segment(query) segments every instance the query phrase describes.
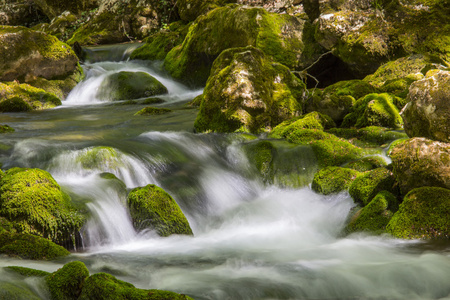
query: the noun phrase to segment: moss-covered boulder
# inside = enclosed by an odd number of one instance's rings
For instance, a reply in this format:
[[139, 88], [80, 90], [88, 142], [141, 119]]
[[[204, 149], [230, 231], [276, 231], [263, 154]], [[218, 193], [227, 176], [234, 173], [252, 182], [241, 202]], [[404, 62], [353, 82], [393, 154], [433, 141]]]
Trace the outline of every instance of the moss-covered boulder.
[[392, 128], [402, 128], [403, 124], [403, 120], [400, 116], [398, 107], [395, 105], [396, 101], [395, 97], [386, 93], [381, 94], [370, 94], [357, 100], [355, 104], [351, 109], [350, 113], [346, 115], [341, 126], [344, 127], [355, 127], [360, 128], [370, 126], [378, 126]]
[[172, 110], [165, 108], [147, 107], [144, 108], [136, 113], [135, 116], [140, 115], [158, 115], [170, 113]]
[[378, 234], [384, 233], [387, 225], [397, 210], [399, 205], [396, 196], [387, 191], [380, 191], [366, 206], [358, 210], [352, 217], [349, 223], [344, 230], [348, 233], [363, 231]]
[[61, 79], [73, 74], [78, 68], [78, 59], [71, 47], [61, 42], [56, 38], [47, 34], [22, 27], [0, 26], [0, 81], [10, 81], [17, 80], [21, 82], [30, 81], [40, 77], [47, 79]]
[[350, 111], [351, 107], [355, 104], [356, 100], [368, 94], [377, 92], [377, 89], [370, 84], [361, 80], [350, 80], [348, 81], [340, 81], [325, 88], [323, 91], [316, 89], [315, 90], [314, 94], [305, 101], [305, 111], [308, 112], [316, 111], [328, 115], [336, 122], [340, 123]]
[[176, 46], [181, 45], [185, 38], [188, 32], [190, 24], [186, 24], [182, 22], [173, 22], [167, 30], [162, 30], [148, 37], [143, 45], [132, 52], [130, 59], [149, 60], [164, 60], [167, 54]]
[[96, 169], [105, 171], [110, 170], [116, 170], [125, 164], [123, 164], [123, 154], [115, 149], [116, 148], [101, 146], [96, 147], [92, 147], [86, 148], [80, 152], [76, 159], [77, 163], [80, 164], [82, 168], [90, 170]]
[[253, 46], [258, 48], [275, 61], [285, 65], [290, 68], [302, 68], [312, 63], [316, 58], [317, 53], [314, 49], [315, 41], [305, 40], [312, 35], [303, 35], [305, 28], [312, 25], [287, 14], [272, 14], [261, 8], [252, 8], [236, 5], [227, 5], [229, 6], [214, 9], [205, 16], [198, 18], [190, 28], [183, 44], [172, 49], [168, 54], [164, 62], [164, 66], [173, 77], [193, 86], [201, 86], [205, 84], [209, 76], [212, 64], [222, 51], [231, 48]]
[[84, 217], [73, 208], [71, 204], [70, 197], [62, 191], [60, 187], [48, 172], [38, 169], [11, 168], [0, 179], [0, 216], [5, 218], [12, 223], [13, 228], [19, 233], [34, 234], [51, 240], [58, 244], [65, 245], [71, 245], [77, 236], [80, 229], [84, 222]]
[[349, 192], [355, 202], [361, 203], [364, 206], [370, 203], [371, 200], [381, 191], [385, 190], [395, 194], [398, 194], [396, 190], [395, 183], [395, 179], [394, 175], [391, 171], [386, 168], [378, 168], [373, 170], [363, 173], [356, 178], [352, 183], [349, 188]]
[[71, 253], [64, 248], [44, 238], [35, 235], [10, 232], [0, 233], [0, 253], [3, 254], [14, 257], [19, 257], [24, 259], [39, 260], [51, 260], [69, 255]]
[[48, 20], [46, 16], [39, 8], [34, 1], [3, 1], [0, 5], [0, 24], [4, 25], [15, 26], [23, 26], [30, 27], [40, 22]]
[[81, 12], [94, 8], [97, 4], [95, 0], [35, 0], [34, 2], [38, 5], [41, 10], [46, 14], [50, 20], [62, 14], [63, 12], [68, 11], [74, 14], [81, 14]]
[[320, 170], [315, 174], [312, 182], [311, 189], [318, 193], [326, 195], [336, 193], [347, 190], [355, 178], [359, 175], [358, 171], [347, 168], [337, 167], [327, 167]]
[[333, 128], [336, 126], [335, 122], [327, 115], [322, 114], [318, 112], [312, 112], [305, 115], [298, 117], [293, 118], [285, 121], [276, 126], [271, 133], [270, 136], [274, 138], [287, 138], [292, 133], [299, 129], [312, 129], [323, 130]]
[[370, 147], [382, 146], [386, 146], [386, 144], [402, 138], [407, 138], [407, 136], [404, 132], [400, 131], [396, 131], [389, 128], [376, 126], [367, 126], [369, 127], [357, 128], [330, 128], [327, 132], [331, 133], [339, 137], [344, 138], [350, 140], [355, 144]]
[[167, 93], [167, 88], [152, 76], [144, 72], [136, 72], [120, 71], [122, 72], [115, 73], [108, 76], [103, 80], [97, 91], [97, 98], [101, 99], [105, 99], [113, 101], [118, 100], [125, 100], [143, 98]]
[[125, 300], [129, 299], [138, 300], [191, 300], [193, 299], [183, 294], [159, 290], [145, 290], [136, 288], [131, 284], [117, 279], [112, 275], [105, 273], [98, 273], [90, 276], [84, 283], [82, 292], [78, 300], [92, 300], [90, 299], [104, 300], [114, 299], [119, 300]]
[[410, 191], [404, 198], [402, 203], [399, 208], [398, 212], [394, 215], [386, 227], [386, 231], [396, 237], [408, 239], [444, 239], [448, 240], [450, 237], [450, 206], [450, 190], [438, 187], [422, 187]]
[[19, 112], [52, 108], [61, 105], [61, 100], [53, 94], [47, 92], [42, 89], [31, 86], [27, 84], [20, 84], [16, 82], [2, 83], [0, 81], [0, 112]]
[[255, 166], [257, 170], [261, 175], [264, 182], [269, 183], [273, 183], [274, 172], [274, 168], [273, 163], [277, 150], [271, 142], [266, 140], [261, 141], [257, 140], [257, 141], [246, 144], [244, 148], [246, 154], [250, 162]]
[[188, 221], [178, 205], [172, 197], [160, 187], [151, 184], [144, 187], [136, 188], [131, 191], [128, 196], [127, 201], [134, 227], [138, 230], [143, 230], [147, 229], [154, 230], [161, 236], [168, 236], [174, 234], [182, 234], [191, 235], [193, 234]]
[[261, 50], [250, 46], [245, 48], [235, 48], [224, 51], [214, 63], [211, 74], [204, 91], [199, 113], [194, 125], [197, 131], [232, 132], [239, 130], [254, 133], [262, 131], [267, 131], [288, 118], [302, 114], [301, 98], [306, 86], [284, 66], [279, 64], [271, 63]]
[[390, 152], [390, 156], [392, 160], [393, 171], [397, 180], [402, 193], [404, 195], [414, 188], [429, 186], [441, 187], [450, 189], [450, 143], [443, 143], [422, 138], [412, 138], [396, 145]]
[[60, 269], [47, 276], [45, 279], [51, 295], [51, 299], [58, 300], [76, 300], [80, 295], [85, 281], [89, 276], [89, 272], [84, 263], [78, 261], [74, 261], [66, 264]]
[[411, 137], [424, 137], [444, 142], [450, 142], [450, 71], [440, 71], [436, 72], [430, 71], [430, 75], [423, 79], [415, 82], [410, 87], [408, 97], [409, 102], [402, 112], [402, 116], [406, 133]]
[[382, 167], [386, 167], [387, 165], [386, 161], [380, 156], [374, 155], [376, 156], [370, 156], [354, 161], [352, 161], [344, 165], [345, 168], [349, 168], [360, 172], [364, 172], [368, 171]]
[[177, 3], [177, 10], [179, 14], [181, 19], [188, 22], [196, 20], [200, 15], [205, 15], [210, 11], [220, 6], [222, 6], [228, 3], [236, 3], [238, 0], [179, 0]]

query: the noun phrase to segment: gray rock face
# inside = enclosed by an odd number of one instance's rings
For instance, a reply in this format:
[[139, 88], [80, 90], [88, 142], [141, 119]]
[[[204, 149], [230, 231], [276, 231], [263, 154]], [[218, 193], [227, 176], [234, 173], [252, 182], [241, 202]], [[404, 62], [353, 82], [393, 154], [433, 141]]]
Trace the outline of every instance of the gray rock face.
[[404, 128], [409, 137], [423, 137], [444, 142], [450, 142], [450, 72], [446, 71], [431, 71], [426, 78], [413, 83], [410, 87], [408, 96], [409, 102], [403, 110], [401, 115], [404, 121]]

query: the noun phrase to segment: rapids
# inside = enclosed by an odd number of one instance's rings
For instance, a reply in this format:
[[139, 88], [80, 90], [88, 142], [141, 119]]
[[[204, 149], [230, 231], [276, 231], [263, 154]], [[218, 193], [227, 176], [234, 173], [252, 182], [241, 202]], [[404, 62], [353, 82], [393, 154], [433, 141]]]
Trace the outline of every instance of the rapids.
[[[315, 195], [306, 184], [300, 188], [287, 188], [280, 184], [271, 185], [261, 182], [243, 150], [250, 137], [236, 134], [196, 134], [192, 132], [197, 110], [185, 106], [186, 102], [193, 99], [201, 90], [193, 91], [167, 77], [155, 64], [127, 60], [128, 46], [90, 48], [85, 66], [86, 78], [71, 93], [61, 107], [52, 110], [1, 114], [1, 122], [16, 129], [15, 133], [0, 135], [0, 161], [5, 169], [18, 166], [47, 169], [73, 200], [83, 202], [90, 211], [90, 217], [82, 232], [83, 244], [67, 258], [51, 262], [39, 262], [0, 257], [0, 267], [19, 265], [53, 272], [69, 261], [82, 260], [92, 273], [107, 272], [140, 288], [169, 290], [186, 294], [196, 299], [450, 299], [450, 244], [397, 240], [389, 237], [358, 234], [342, 237], [341, 230], [354, 203], [347, 193], [330, 196]], [[190, 222], [195, 236], [173, 236], [161, 238], [151, 231], [137, 232], [133, 227], [125, 203], [127, 190], [151, 183], [161, 186], [174, 197]], [[171, 114], [146, 117], [132, 115], [145, 106], [106, 102], [96, 98], [96, 89], [106, 75], [123, 70], [148, 72], [162, 82], [170, 92], [162, 97], [166, 102], [157, 106], [172, 108]], [[298, 166], [298, 174], [310, 179], [316, 168], [314, 156], [306, 150], [290, 156], [288, 160], [274, 163]], [[87, 167], [79, 161], [85, 153], [99, 146], [115, 150], [114, 160]], [[0, 281], [26, 286], [42, 299], [49, 299], [42, 282], [33, 277], [23, 282], [0, 269]], [[105, 172], [113, 173], [125, 183], [126, 190], [99, 176]]]

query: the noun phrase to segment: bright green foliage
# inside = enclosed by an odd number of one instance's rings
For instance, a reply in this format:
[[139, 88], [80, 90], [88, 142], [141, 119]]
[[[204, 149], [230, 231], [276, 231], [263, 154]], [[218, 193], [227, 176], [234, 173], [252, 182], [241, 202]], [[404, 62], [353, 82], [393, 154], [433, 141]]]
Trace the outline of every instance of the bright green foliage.
[[222, 52], [220, 56], [215, 60], [211, 73], [204, 91], [199, 113], [194, 125], [197, 131], [231, 132], [240, 131], [256, 133], [269, 130], [283, 121], [301, 113], [302, 109], [300, 102], [305, 86], [302, 81], [297, 78], [285, 67], [279, 64], [272, 63], [259, 49], [252, 47], [228, 49]]
[[358, 176], [359, 172], [351, 169], [339, 167], [334, 167], [330, 166], [322, 169], [315, 174], [312, 183], [311, 187], [315, 192], [326, 195], [340, 192], [348, 189], [353, 180]]
[[342, 127], [355, 127], [360, 128], [370, 126], [377, 126], [393, 128], [401, 128], [403, 124], [402, 118], [400, 117], [398, 108], [394, 104], [394, 96], [385, 93], [383, 94], [370, 94], [362, 98], [358, 99], [348, 115], [346, 115], [342, 124]]
[[124, 71], [112, 74], [105, 78], [98, 89], [97, 97], [101, 99], [116, 100], [123, 100], [143, 98], [167, 93], [167, 88], [164, 86], [156, 79], [147, 73], [143, 72], [133, 72]]
[[342, 122], [345, 115], [349, 113], [351, 108], [355, 103], [356, 100], [368, 94], [374, 93], [378, 90], [370, 84], [361, 80], [351, 80], [347, 81], [340, 81], [325, 88], [323, 91], [316, 89], [313, 94], [305, 103], [305, 108], [307, 112], [311, 112], [316, 111], [329, 116], [336, 122]]
[[151, 184], [144, 187], [136, 188], [129, 193], [127, 201], [134, 227], [139, 230], [147, 229], [155, 229], [160, 236], [168, 236], [172, 234], [183, 234], [192, 235], [192, 231], [186, 218], [178, 205], [172, 197], [162, 189], [152, 184]]
[[26, 277], [44, 277], [50, 274], [50, 273], [45, 271], [33, 269], [31, 268], [16, 266], [9, 266], [4, 268], [9, 271], [20, 275]]
[[105, 273], [98, 273], [92, 275], [86, 280], [81, 294], [78, 300], [108, 300], [112, 299], [117, 300], [193, 300], [190, 297], [172, 292], [157, 290], [149, 290], [137, 289], [131, 284], [117, 279], [112, 275]]
[[42, 89], [31, 86], [27, 84], [20, 84], [15, 82], [3, 83], [0, 82], [0, 88], [1, 92], [0, 97], [0, 112], [17, 112], [51, 108], [61, 105], [61, 100], [53, 94], [47, 92]]
[[45, 278], [51, 295], [51, 299], [56, 300], [76, 300], [80, 295], [85, 281], [89, 276], [89, 272], [84, 263], [78, 261], [74, 261], [66, 264], [60, 269], [53, 273], [49, 275]]
[[396, 237], [410, 239], [444, 239], [448, 240], [450, 237], [450, 189], [435, 187], [422, 187], [410, 191], [405, 197], [397, 212], [386, 227], [386, 231]]
[[385, 168], [379, 168], [363, 173], [354, 180], [350, 186], [349, 191], [350, 195], [352, 196], [354, 201], [363, 204], [364, 206], [368, 204], [376, 195], [379, 191], [385, 190], [397, 194], [394, 187], [395, 181], [394, 176], [392, 172]]
[[320, 130], [329, 129], [335, 127], [336, 125], [332, 119], [328, 116], [317, 112], [311, 112], [311, 113], [298, 117], [287, 120], [276, 126], [271, 133], [271, 137], [278, 138], [287, 138], [290, 134], [292, 132], [298, 129], [316, 129]]
[[276, 149], [270, 141], [258, 141], [245, 145], [245, 151], [250, 162], [254, 164], [256, 168], [263, 177], [264, 182], [268, 182], [272, 183], [274, 174], [273, 163], [274, 157], [277, 151]]
[[395, 140], [407, 137], [407, 135], [403, 132], [393, 131], [388, 128], [381, 127], [377, 126], [370, 126], [357, 129], [358, 128], [333, 128], [327, 131], [339, 137], [347, 139], [352, 139], [353, 143], [358, 144], [358, 140], [361, 144], [365, 144], [368, 146], [380, 146], [386, 144]]
[[144, 108], [136, 113], [135, 116], [140, 115], [159, 115], [168, 113], [172, 111], [172, 110], [165, 108], [147, 107]]
[[0, 299], [11, 300], [39, 300], [43, 299], [39, 297], [33, 293], [30, 289], [25, 286], [20, 285], [7, 282], [0, 282]]
[[0, 253], [2, 253], [11, 256], [35, 260], [52, 260], [59, 257], [66, 256], [70, 254], [66, 249], [44, 238], [29, 234], [22, 234], [5, 232], [0, 234]]
[[384, 233], [387, 225], [396, 211], [398, 210], [398, 201], [394, 194], [387, 191], [380, 191], [366, 206], [361, 209], [354, 215], [345, 229], [348, 233], [360, 231], [367, 231], [373, 233]]
[[14, 168], [5, 172], [5, 174], [0, 180], [0, 216], [4, 217], [10, 221], [15, 229], [20, 233], [26, 233], [35, 234], [51, 240], [60, 244], [72, 240], [83, 224], [84, 219], [71, 205], [69, 196], [62, 191], [60, 187], [48, 172], [38, 169], [30, 169]]
[[359, 171], [360, 172], [364, 172], [372, 170], [378, 168], [387, 166], [385, 161], [382, 157], [378, 156], [369, 156], [358, 160], [350, 162], [344, 166], [348, 168]]

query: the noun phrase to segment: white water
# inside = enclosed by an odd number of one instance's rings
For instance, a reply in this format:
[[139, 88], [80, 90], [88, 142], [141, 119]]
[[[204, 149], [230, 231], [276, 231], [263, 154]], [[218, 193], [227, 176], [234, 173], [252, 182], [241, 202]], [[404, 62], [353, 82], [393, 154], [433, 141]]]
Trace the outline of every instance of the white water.
[[[450, 253], [448, 243], [440, 248], [428, 243], [398, 240], [385, 236], [354, 235], [343, 237], [341, 231], [354, 201], [346, 193], [330, 196], [317, 195], [306, 186], [296, 189], [266, 185], [256, 176], [242, 147], [247, 141], [233, 135], [195, 134], [182, 131], [155, 131], [150, 119], [139, 124], [146, 127], [140, 132], [134, 132], [136, 125], [125, 118], [116, 127], [96, 125], [103, 120], [106, 124], [116, 112], [113, 107], [105, 106], [95, 111], [90, 108], [82, 110], [84, 104], [99, 103], [94, 97], [99, 78], [115, 70], [149, 70], [138, 62], [91, 64], [91, 75], [69, 96], [67, 106], [58, 110], [57, 117], [71, 120], [53, 127], [55, 110], [32, 115], [24, 121], [20, 115], [11, 116], [20, 130], [0, 142], [13, 146], [7, 151], [0, 150], [0, 160], [7, 166], [39, 167], [48, 170], [75, 201], [86, 201], [91, 216], [83, 232], [85, 249], [60, 262], [37, 262], [0, 258], [0, 266], [21, 265], [53, 272], [69, 260], [82, 260], [92, 272], [106, 271], [141, 288], [165, 289], [187, 294], [196, 299], [444, 299], [450, 299]], [[173, 196], [185, 213], [194, 232], [194, 236], [173, 236], [162, 238], [150, 231], [140, 232], [134, 230], [126, 205], [126, 189], [115, 181], [101, 178], [100, 174], [105, 172], [114, 174], [125, 183], [127, 189], [152, 183], [160, 185]], [[94, 165], [82, 164], [82, 157], [97, 146], [113, 147], [115, 155]], [[40, 281], [20, 282], [0, 268], [0, 280], [30, 287], [43, 299], [49, 299]], [[169, 90], [180, 99], [187, 99], [195, 93], [171, 81]], [[290, 164], [298, 166], [299, 171], [311, 165], [307, 154], [298, 156], [294, 150]], [[95, 134], [88, 134], [90, 121], [96, 122]], [[67, 134], [57, 130], [68, 130]]]

